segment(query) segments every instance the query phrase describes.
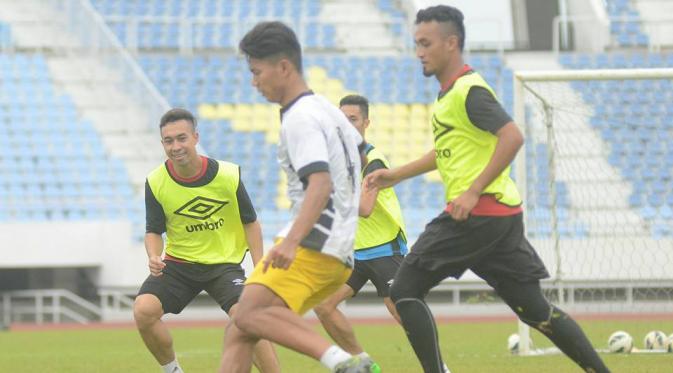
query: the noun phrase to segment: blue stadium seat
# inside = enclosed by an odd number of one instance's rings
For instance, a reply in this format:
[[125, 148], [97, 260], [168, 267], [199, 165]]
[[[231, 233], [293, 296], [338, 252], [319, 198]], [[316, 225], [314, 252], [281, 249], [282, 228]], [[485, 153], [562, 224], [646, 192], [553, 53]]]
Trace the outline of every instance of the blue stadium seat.
[[[317, 18], [321, 10], [321, 2], [316, 0], [298, 0], [292, 1], [276, 0], [272, 1], [262, 0], [258, 1], [242, 0], [175, 1], [117, 0], [113, 6], [106, 0], [93, 0], [93, 6], [104, 16], [125, 16], [141, 20], [137, 46], [143, 49], [179, 48], [178, 25], [177, 19], [185, 17], [193, 21], [210, 17], [230, 18], [236, 22], [222, 20], [216, 28], [228, 29], [230, 32], [218, 34], [205, 31], [196, 30], [192, 32], [194, 46], [200, 48], [235, 48], [236, 44], [232, 39], [245, 33], [253, 21], [270, 17], [277, 17], [294, 19]], [[336, 33], [333, 25], [323, 24], [318, 33], [298, 32], [300, 40], [305, 46], [325, 48], [336, 48]], [[130, 42], [127, 28], [118, 21], [108, 21], [114, 33], [124, 45]], [[299, 21], [291, 21], [290, 25], [299, 31]]]
[[[12, 179], [1, 178], [0, 206], [11, 206], [4, 209], [0, 220], [63, 220], [66, 216], [65, 211], [70, 208], [77, 208], [85, 195], [95, 195], [85, 186], [96, 181], [95, 174], [85, 172], [95, 161], [96, 167], [108, 168], [108, 158], [101, 141], [92, 124], [79, 119], [74, 104], [69, 96], [56, 94], [43, 56], [39, 54], [28, 54], [16, 53], [10, 56], [0, 56], [0, 63], [4, 68], [0, 73], [11, 83], [0, 85], [0, 106], [12, 104], [11, 109], [2, 111], [2, 122], [6, 122], [11, 130], [0, 142], [11, 153], [20, 156], [14, 162], [2, 163], [2, 169], [12, 173]], [[103, 184], [98, 190], [120, 199], [120, 194], [114, 194]], [[131, 186], [127, 174], [118, 173], [122, 183]], [[27, 208], [13, 208], [19, 203], [29, 203]], [[30, 104], [24, 95], [33, 96]], [[83, 187], [86, 193], [80, 193]]]

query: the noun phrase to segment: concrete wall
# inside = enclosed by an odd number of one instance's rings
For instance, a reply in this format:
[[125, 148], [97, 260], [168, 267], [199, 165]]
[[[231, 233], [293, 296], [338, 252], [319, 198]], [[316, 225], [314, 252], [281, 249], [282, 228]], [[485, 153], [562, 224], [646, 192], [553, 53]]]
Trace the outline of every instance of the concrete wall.
[[98, 286], [137, 286], [147, 274], [146, 256], [142, 245], [131, 240], [132, 234], [130, 223], [125, 221], [109, 222], [33, 222], [0, 224], [0, 268], [78, 268], [98, 268]]
[[568, 14], [570, 23], [569, 32], [570, 39], [575, 51], [588, 52], [602, 52], [611, 43], [609, 28], [609, 22], [605, 8], [601, 0], [565, 0], [567, 4]]

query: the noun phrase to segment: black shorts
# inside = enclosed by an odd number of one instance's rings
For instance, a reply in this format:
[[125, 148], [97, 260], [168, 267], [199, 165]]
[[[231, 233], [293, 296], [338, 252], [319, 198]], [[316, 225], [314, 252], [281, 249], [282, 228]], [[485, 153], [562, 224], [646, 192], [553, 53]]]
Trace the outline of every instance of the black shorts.
[[356, 295], [368, 280], [371, 280], [377, 290], [378, 297], [389, 297], [389, 290], [398, 269], [404, 258], [401, 254], [390, 256], [377, 258], [366, 260], [355, 260], [355, 265], [352, 273], [346, 284], [353, 289]]
[[244, 271], [239, 264], [205, 264], [178, 262], [167, 259], [161, 276], [149, 276], [141, 286], [138, 294], [152, 294], [158, 297], [161, 302], [164, 313], [179, 314], [200, 292], [205, 290], [221, 307], [227, 314], [230, 309], [238, 300], [246, 280]]
[[426, 271], [428, 279], [435, 285], [447, 277], [459, 278], [468, 268], [478, 275], [496, 289], [498, 279], [503, 278], [524, 282], [550, 277], [543, 263], [524, 235], [523, 214], [502, 217], [482, 216], [470, 216], [466, 221], [458, 222], [451, 218], [450, 214], [443, 212], [428, 224], [403, 262], [402, 267], [409, 265]]

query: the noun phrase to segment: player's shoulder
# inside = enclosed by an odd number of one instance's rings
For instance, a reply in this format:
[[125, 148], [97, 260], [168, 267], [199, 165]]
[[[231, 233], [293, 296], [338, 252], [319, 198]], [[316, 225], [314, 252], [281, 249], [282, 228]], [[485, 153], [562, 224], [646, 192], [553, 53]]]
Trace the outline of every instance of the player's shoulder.
[[148, 181], [155, 179], [161, 176], [164, 176], [164, 174], [167, 174], [167, 161], [166, 161], [158, 165], [147, 174], [146, 179]]
[[330, 116], [333, 116], [335, 112], [340, 112], [338, 108], [321, 96], [316, 94], [304, 97], [300, 100], [292, 105], [293, 106], [283, 113], [282, 120], [282, 124], [284, 128], [304, 127], [308, 125], [322, 126]]

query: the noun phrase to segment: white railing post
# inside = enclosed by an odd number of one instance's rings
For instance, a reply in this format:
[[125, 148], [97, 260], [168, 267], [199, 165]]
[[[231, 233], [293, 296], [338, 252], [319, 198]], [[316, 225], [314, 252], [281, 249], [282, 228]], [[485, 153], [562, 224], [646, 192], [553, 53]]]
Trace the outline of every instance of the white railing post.
[[61, 321], [61, 307], [60, 296], [56, 294], [53, 298], [52, 303], [53, 301], [52, 308], [52, 322], [55, 323], [60, 323]]
[[36, 305], [35, 311], [35, 315], [36, 323], [39, 324], [43, 324], [44, 320], [43, 314], [44, 310], [44, 303], [43, 296], [41, 295], [37, 295], [35, 299]]
[[9, 327], [12, 321], [12, 316], [11, 297], [9, 293], [3, 293], [3, 323], [4, 327]]

